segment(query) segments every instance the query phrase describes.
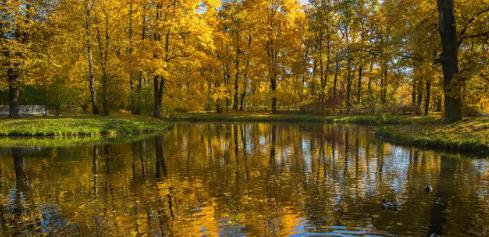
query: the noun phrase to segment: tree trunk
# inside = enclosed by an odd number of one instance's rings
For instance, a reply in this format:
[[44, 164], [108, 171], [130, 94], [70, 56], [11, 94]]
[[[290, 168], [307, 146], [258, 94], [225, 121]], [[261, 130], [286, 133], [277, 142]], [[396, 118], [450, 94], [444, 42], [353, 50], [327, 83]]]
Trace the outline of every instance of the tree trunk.
[[235, 70], [236, 70], [235, 75], [234, 92], [233, 111], [238, 111], [239, 95], [239, 83], [238, 85], [239, 79], [239, 72], [240, 74], [239, 65], [239, 48], [236, 53]]
[[[215, 104], [217, 114], [218, 113], [222, 113], [222, 109], [220, 105], [220, 100], [221, 99], [217, 98]], [[217, 81], [215, 84], [215, 88], [217, 89], [221, 86], [220, 85]]]
[[[142, 93], [143, 75], [143, 71], [139, 71], [138, 80], [138, 84], [136, 90], [136, 103], [134, 111], [134, 114], [139, 115], [141, 114], [142, 98]], [[145, 9], [143, 5], [142, 23], [141, 36], [141, 41], [144, 45], [144, 43], [146, 36], [146, 18]]]
[[318, 58], [319, 62], [320, 88], [320, 103], [321, 111], [324, 111], [325, 91], [324, 92], [326, 85], [325, 86], [324, 73], [323, 54], [323, 47], [322, 43], [323, 39], [323, 33], [321, 28], [320, 27], [318, 40], [319, 60]]
[[424, 110], [424, 114], [426, 117], [429, 113], [430, 97], [431, 97], [430, 92], [431, 94], [431, 82], [428, 78], [426, 81], [426, 82], [425, 105]]
[[153, 117], [157, 118], [161, 118], [161, 110], [163, 97], [164, 85], [164, 78], [162, 78], [159, 76], [155, 76], [153, 80], [154, 94], [154, 106]]
[[[330, 77], [331, 57], [331, 39], [330, 20], [330, 16], [329, 14], [331, 3], [329, 0], [326, 6], [328, 10], [326, 17], [326, 21], [328, 25], [326, 27], [326, 66], [324, 78], [325, 81], [324, 86], [322, 89], [326, 94], [326, 89], [328, 81]], [[325, 103], [325, 101], [322, 102]]]
[[[164, 78], [158, 74], [153, 77], [153, 88], [154, 98], [153, 113], [153, 117], [157, 118], [161, 118], [161, 111], [163, 96]], [[156, 6], [156, 16], [155, 18], [157, 22], [161, 20], [162, 13], [160, 12], [163, 6], [159, 2]], [[169, 40], [169, 30], [166, 31], [165, 38], [165, 53], [168, 54]], [[161, 35], [160, 31], [154, 31], [154, 43], [160, 43], [161, 39]], [[159, 54], [155, 53], [153, 57], [156, 60], [164, 60], [167, 64], [167, 54], [164, 59], [161, 59]]]
[[[240, 106], [239, 111], [244, 111], [244, 106], [245, 102], [246, 92], [244, 91], [241, 93], [240, 102]], [[246, 88], [247, 84], [248, 83], [243, 84], [245, 85], [245, 88], [244, 89]]]
[[269, 75], [270, 85], [270, 90], [272, 99], [271, 104], [271, 111], [272, 113], [276, 113], [277, 109], [277, 100], [276, 96], [277, 82], [277, 58], [276, 51], [274, 48], [272, 41], [268, 41], [270, 42], [267, 42], [267, 52], [269, 61], [268, 64]]
[[338, 87], [338, 76], [340, 68], [339, 63], [339, 58], [337, 53], [335, 56], [335, 64], [334, 73], [333, 90], [333, 106], [336, 107], [336, 103], [338, 92], [337, 85]]
[[372, 97], [372, 86], [373, 68], [374, 60], [373, 57], [370, 63], [370, 65], [368, 77], [368, 90], [367, 88], [369, 100], [369, 102]]
[[[140, 72], [138, 77], [133, 71], [132, 73], [131, 71], [129, 81], [130, 79], [130, 88], [132, 92], [132, 94], [130, 98], [131, 112], [134, 115], [140, 114], [139, 107], [139, 99], [138, 97], [139, 87], [134, 87], [134, 82], [137, 78], [138, 82], [141, 76]], [[133, 0], [129, 0], [129, 14], [128, 19], [129, 17], [128, 34], [129, 41], [128, 54], [130, 56], [132, 56], [134, 50], [133, 47], [134, 44], [133, 39], [133, 31], [134, 33], [133, 26]]]
[[224, 81], [226, 94], [225, 101], [225, 110], [228, 111], [229, 105], [230, 103], [228, 95], [229, 81], [229, 80], [231, 76], [229, 72], [229, 65], [227, 61], [224, 66]]
[[20, 116], [19, 111], [19, 101], [20, 91], [19, 86], [20, 82], [20, 78], [18, 70], [9, 65], [8, 68], [7, 72], [9, 91], [9, 117], [13, 118], [17, 118]]
[[348, 58], [347, 61], [347, 79], [346, 98], [346, 108], [347, 112], [350, 112], [351, 108], [351, 96], [352, 78], [352, 71], [351, 67], [352, 67], [350, 58]]
[[91, 28], [90, 13], [89, 2], [90, 1], [86, 0], [84, 2], [86, 20], [85, 20], [86, 42], [87, 55], [88, 65], [89, 83], [90, 97], [92, 108], [92, 113], [96, 115], [96, 114], [100, 114], [97, 106], [96, 95], [94, 78], [93, 59], [91, 43]]
[[421, 115], [422, 108], [423, 94], [423, 80], [420, 78], [418, 78], [417, 83], [417, 94], [416, 113], [417, 115]]
[[416, 113], [416, 80], [414, 76], [413, 77], [412, 82], [412, 86], [411, 101], [411, 105], [413, 110], [412, 112]]
[[382, 62], [383, 67], [382, 70], [380, 90], [380, 95], [381, 103], [384, 104], [386, 103], [387, 91], [387, 84], [388, 70], [388, 66], [386, 58], [385, 60], [384, 58]]
[[272, 113], [276, 113], [277, 111], [277, 101], [276, 94], [275, 96], [277, 86], [276, 79], [277, 78], [275, 78], [271, 80], [271, 84], [272, 100], [271, 109]]
[[359, 75], [358, 79], [357, 90], [357, 102], [358, 104], [361, 103], [361, 98], [362, 86], [361, 82], [362, 84], [362, 79], [363, 67], [361, 66], [359, 66], [359, 70], [358, 75]]
[[245, 100], [248, 84], [249, 77], [250, 73], [249, 72], [251, 57], [250, 55], [251, 53], [252, 35], [250, 34], [249, 33], [248, 38], [247, 48], [248, 52], [246, 57], [245, 72], [244, 81], [243, 90], [241, 94], [240, 107], [240, 111], [244, 111]]
[[237, 23], [237, 28], [235, 34], [236, 39], [235, 66], [235, 79], [234, 86], [233, 111], [237, 112], [238, 111], [239, 97], [239, 81], [240, 69], [239, 65], [240, 61], [240, 57], [239, 57], [241, 52], [240, 45], [240, 34], [239, 23]]
[[443, 81], [445, 100], [445, 111], [444, 116], [445, 122], [454, 122], [462, 119], [462, 103], [460, 95], [460, 87], [456, 81], [454, 81], [454, 77], [458, 72], [458, 46], [456, 28], [456, 24], [454, 14], [454, 7], [453, 0], [437, 0], [439, 16], [439, 31], [442, 42], [442, 56], [441, 60], [443, 72]]
[[109, 17], [105, 16], [104, 21], [104, 38], [103, 42], [99, 26], [99, 22], [97, 20], [96, 28], [96, 32], [99, 51], [100, 62], [100, 66], [102, 71], [101, 84], [102, 113], [105, 117], [110, 114], [109, 101], [108, 95], [109, 77], [107, 68], [108, 66], [109, 39], [108, 18]]
[[[14, 49], [12, 53], [9, 48], [3, 45], [2, 50], [6, 60], [7, 76], [9, 91], [9, 118], [15, 118], [20, 117], [19, 107], [20, 87], [20, 82], [22, 69], [22, 65], [19, 61], [25, 56], [20, 48], [20, 50]], [[2, 28], [0, 32], [2, 38], [1, 42], [4, 43], [4, 40], [12, 40], [15, 42], [27, 47], [29, 42], [29, 32], [14, 20], [15, 22], [7, 23], [9, 17], [5, 15], [6, 19], [2, 18], [1, 26]], [[24, 24], [29, 24], [31, 17], [31, 2], [27, 1], [24, 5], [26, 14], [23, 20]], [[10, 34], [5, 32], [9, 24], [14, 33], [12, 38], [9, 37]], [[2, 2], [3, 7], [7, 7], [7, 1]], [[13, 59], [10, 57], [16, 57]]]
[[347, 79], [346, 84], [347, 82], [346, 95], [346, 108], [347, 112], [350, 112], [351, 108], [351, 97], [352, 77], [352, 73], [351, 56], [351, 52], [349, 38], [349, 31], [348, 26], [345, 30], [346, 43], [347, 51]]

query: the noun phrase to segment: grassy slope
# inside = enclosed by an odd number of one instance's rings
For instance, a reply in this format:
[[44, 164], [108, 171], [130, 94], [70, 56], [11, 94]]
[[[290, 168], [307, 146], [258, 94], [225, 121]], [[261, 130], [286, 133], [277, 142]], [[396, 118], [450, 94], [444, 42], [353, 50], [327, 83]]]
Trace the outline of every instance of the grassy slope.
[[485, 156], [489, 156], [489, 118], [485, 117], [483, 118], [468, 118], [456, 123], [450, 124], [445, 124], [440, 121], [429, 123], [417, 123], [392, 126], [384, 126], [378, 130], [377, 135], [383, 139], [397, 143], [448, 151], [472, 153]]
[[160, 131], [165, 129], [168, 125], [168, 123], [160, 120], [142, 117], [129, 116], [125, 117], [74, 117], [52, 118], [33, 118], [11, 119], [0, 119], [0, 136], [48, 136], [61, 137], [96, 136], [107, 135], [111, 136], [120, 135], [132, 135]]

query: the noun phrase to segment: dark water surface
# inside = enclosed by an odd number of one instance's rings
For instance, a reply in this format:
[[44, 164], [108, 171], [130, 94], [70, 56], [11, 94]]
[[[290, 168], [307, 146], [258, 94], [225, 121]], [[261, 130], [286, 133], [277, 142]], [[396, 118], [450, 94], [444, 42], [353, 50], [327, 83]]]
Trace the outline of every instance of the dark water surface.
[[[43, 234], [55, 236], [293, 236], [425, 236], [436, 232], [444, 236], [489, 236], [489, 160], [467, 158], [407, 147], [394, 146], [375, 139], [372, 128], [349, 125], [238, 123], [176, 123], [170, 131], [158, 137], [127, 144], [37, 149], [0, 149], [0, 235], [34, 236]], [[400, 205], [399, 211], [384, 210], [380, 204], [383, 197]], [[426, 194], [423, 190], [427, 184], [433, 185], [433, 192]]]

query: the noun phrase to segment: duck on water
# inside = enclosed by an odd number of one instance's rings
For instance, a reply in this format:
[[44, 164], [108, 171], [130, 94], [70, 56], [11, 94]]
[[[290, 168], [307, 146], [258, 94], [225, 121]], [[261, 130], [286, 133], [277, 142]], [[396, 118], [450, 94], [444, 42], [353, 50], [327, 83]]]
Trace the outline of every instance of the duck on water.
[[382, 205], [383, 209], [390, 210], [394, 210], [396, 211], [400, 209], [399, 205], [397, 203], [391, 202], [387, 202], [383, 197], [382, 199]]

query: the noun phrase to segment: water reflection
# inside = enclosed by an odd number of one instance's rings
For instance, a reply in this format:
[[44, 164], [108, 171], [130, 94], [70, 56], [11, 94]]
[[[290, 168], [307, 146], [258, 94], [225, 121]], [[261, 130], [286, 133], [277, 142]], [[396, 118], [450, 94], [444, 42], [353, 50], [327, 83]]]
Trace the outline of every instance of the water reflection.
[[[422, 236], [436, 233], [446, 236], [489, 236], [489, 161], [460, 158], [433, 152], [395, 146], [376, 140], [369, 127], [331, 125], [249, 124], [180, 123], [163, 135], [129, 144], [102, 145], [34, 150], [17, 148], [0, 154], [0, 233], [5, 236], [16, 235], [25, 236], [42, 234], [53, 235], [137, 236], [141, 235], [158, 236], [387, 236], [393, 235]], [[400, 203], [400, 211], [383, 210], [379, 201], [383, 198]], [[434, 189], [432, 193], [424, 193], [423, 188], [430, 183]]]

